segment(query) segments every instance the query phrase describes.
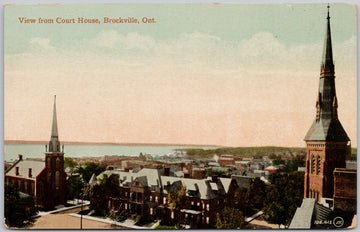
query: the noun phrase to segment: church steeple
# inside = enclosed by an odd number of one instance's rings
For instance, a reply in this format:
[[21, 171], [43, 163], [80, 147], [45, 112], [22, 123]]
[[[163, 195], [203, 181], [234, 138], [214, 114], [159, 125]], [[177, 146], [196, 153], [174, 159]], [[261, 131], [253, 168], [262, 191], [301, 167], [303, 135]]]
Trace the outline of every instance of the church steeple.
[[333, 59], [332, 48], [331, 34], [330, 25], [330, 17], [329, 6], [328, 4], [327, 22], [324, 46], [321, 68], [319, 83], [319, 87], [317, 99], [316, 104], [316, 117], [313, 124], [307, 133], [304, 140], [309, 141], [350, 141], [338, 118], [337, 110], [338, 106], [338, 103], [336, 95], [335, 82], [335, 76]]
[[326, 73], [332, 75], [330, 74], [334, 74], [334, 68], [332, 52], [331, 34], [330, 23], [330, 15], [329, 10], [330, 6], [328, 4], [327, 20], [327, 24], [325, 37], [323, 54], [322, 61], [321, 69], [321, 73], [322, 75]]
[[47, 152], [52, 153], [61, 153], [60, 147], [60, 143], [58, 137], [57, 119], [56, 110], [56, 94], [54, 97], [53, 114], [52, 128], [51, 133], [51, 137], [49, 142], [49, 146], [47, 150]]

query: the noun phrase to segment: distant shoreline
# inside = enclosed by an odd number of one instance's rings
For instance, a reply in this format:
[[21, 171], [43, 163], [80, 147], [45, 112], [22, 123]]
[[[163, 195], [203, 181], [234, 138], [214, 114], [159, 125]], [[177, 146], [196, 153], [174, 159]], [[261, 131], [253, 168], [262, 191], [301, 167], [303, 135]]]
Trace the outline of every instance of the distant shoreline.
[[[110, 145], [131, 146], [181, 146], [202, 147], [224, 147], [226, 146], [212, 145], [208, 145], [188, 144], [174, 144], [168, 143], [170, 144], [164, 143], [126, 143], [106, 142], [77, 142], [65, 141], [61, 141], [60, 140], [61, 144], [68, 145]], [[4, 140], [4, 145], [9, 144], [7, 145], [14, 144], [32, 144], [43, 145], [48, 144], [48, 141], [39, 141], [19, 140]]]

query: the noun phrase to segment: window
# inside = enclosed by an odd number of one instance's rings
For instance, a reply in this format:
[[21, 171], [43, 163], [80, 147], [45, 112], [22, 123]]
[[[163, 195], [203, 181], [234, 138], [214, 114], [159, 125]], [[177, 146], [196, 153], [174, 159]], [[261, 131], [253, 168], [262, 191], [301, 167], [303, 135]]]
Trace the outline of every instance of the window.
[[185, 214], [185, 218], [188, 218], [188, 214]]
[[159, 199], [158, 200], [158, 196], [155, 197], [155, 202], [158, 203]]
[[153, 215], [153, 208], [150, 208], [150, 215]]
[[151, 195], [149, 198], [150, 203], [151, 201], [152, 203], [153, 198]]
[[206, 224], [209, 224], [209, 217], [206, 217]]
[[194, 205], [194, 201], [191, 201], [191, 205]]
[[59, 173], [60, 175], [59, 171], [56, 171], [55, 176], [55, 181], [56, 185], [59, 185]]
[[125, 210], [129, 209], [128, 208], [128, 204], [126, 202], [125, 204]]
[[56, 160], [56, 166], [59, 167], [60, 165], [60, 159], [58, 157]]
[[317, 155], [317, 159], [316, 164], [317, 168], [316, 166], [316, 174], [319, 174], [320, 173], [321, 159], [319, 155]]
[[24, 184], [25, 191], [27, 191], [27, 181], [25, 181]]
[[48, 158], [47, 156], [47, 166], [49, 167], [51, 162], [49, 161], [51, 161], [49, 156]]
[[174, 219], [175, 218], [175, 214], [174, 211], [171, 211], [171, 219]]
[[315, 173], [315, 157], [313, 154], [311, 157], [311, 173]]
[[167, 202], [167, 201], [166, 197], [163, 197], [163, 204], [166, 204]]
[[210, 209], [210, 207], [208, 203], [206, 206], [207, 207], [207, 211], [211, 210]]
[[200, 202], [197, 202], [197, 206], [200, 206]]

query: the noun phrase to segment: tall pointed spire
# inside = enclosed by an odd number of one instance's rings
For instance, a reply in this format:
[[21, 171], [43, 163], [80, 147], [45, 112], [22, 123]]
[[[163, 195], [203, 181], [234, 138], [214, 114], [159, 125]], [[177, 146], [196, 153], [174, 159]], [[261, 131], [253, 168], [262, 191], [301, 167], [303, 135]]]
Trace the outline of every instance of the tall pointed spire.
[[57, 121], [56, 110], [56, 95], [54, 95], [54, 100], [53, 113], [53, 117], [52, 128], [51, 137], [54, 138], [56, 137], [57, 139], [58, 135]]
[[332, 73], [334, 72], [334, 68], [332, 50], [331, 36], [330, 21], [330, 15], [329, 10], [330, 6], [328, 4], [327, 21], [327, 25], [325, 37], [324, 46], [321, 69], [321, 73]]
[[338, 118], [337, 110], [338, 106], [338, 103], [336, 95], [335, 82], [335, 76], [333, 60], [331, 37], [330, 24], [330, 15], [329, 10], [330, 6], [328, 4], [327, 21], [327, 25], [326, 30], [324, 47], [321, 68], [319, 83], [319, 88], [318, 95], [316, 103], [316, 116], [313, 124], [307, 133], [305, 137], [305, 141], [350, 141]]
[[54, 95], [54, 100], [53, 113], [53, 117], [51, 135], [51, 139], [50, 137], [48, 152], [51, 153], [59, 153], [61, 152], [60, 147], [60, 143], [58, 137], [57, 117], [56, 112], [56, 95]]

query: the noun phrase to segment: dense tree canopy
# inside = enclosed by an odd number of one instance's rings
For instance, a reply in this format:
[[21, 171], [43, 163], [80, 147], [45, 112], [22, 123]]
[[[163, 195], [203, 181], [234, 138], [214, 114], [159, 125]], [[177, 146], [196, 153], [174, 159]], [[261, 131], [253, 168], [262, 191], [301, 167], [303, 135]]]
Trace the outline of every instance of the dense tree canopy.
[[85, 194], [89, 194], [91, 203], [92, 203], [91, 207], [96, 210], [100, 211], [104, 211], [103, 212], [107, 210], [107, 201], [109, 197], [118, 196], [119, 194], [119, 175], [113, 174], [109, 175], [109, 176], [104, 174], [100, 179], [98, 183], [98, 184], [86, 187]]
[[74, 159], [68, 157], [64, 157], [64, 169], [68, 167], [73, 168], [75, 168], [77, 166], [77, 162], [73, 160]]
[[234, 208], [226, 207], [225, 206], [223, 215], [221, 216], [218, 214], [216, 225], [216, 228], [221, 229], [241, 229], [246, 228], [247, 222], [246, 224], [245, 219], [242, 212], [239, 210]]
[[5, 185], [5, 199], [4, 210], [5, 222], [7, 226], [14, 227], [20, 227], [24, 226], [27, 222], [32, 221], [32, 216], [36, 215], [36, 209], [35, 204], [34, 197], [30, 196], [22, 196], [21, 198], [19, 193], [13, 186], [9, 185]]
[[294, 173], [275, 174], [270, 177], [271, 186], [268, 186], [265, 202], [264, 200], [264, 213], [266, 220], [272, 223], [287, 225], [290, 221], [296, 210], [296, 208], [300, 206], [303, 198], [304, 173], [300, 172], [292, 172]]
[[92, 162], [88, 162], [81, 166], [77, 167], [76, 172], [80, 174], [81, 175], [84, 182], [87, 183], [88, 183], [90, 179], [93, 174], [98, 175], [102, 172], [106, 170], [105, 166], [100, 165]]

